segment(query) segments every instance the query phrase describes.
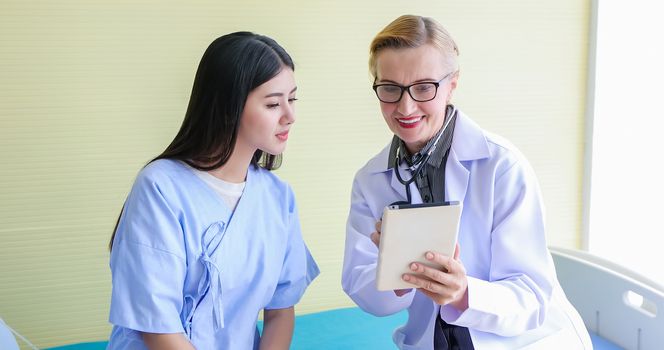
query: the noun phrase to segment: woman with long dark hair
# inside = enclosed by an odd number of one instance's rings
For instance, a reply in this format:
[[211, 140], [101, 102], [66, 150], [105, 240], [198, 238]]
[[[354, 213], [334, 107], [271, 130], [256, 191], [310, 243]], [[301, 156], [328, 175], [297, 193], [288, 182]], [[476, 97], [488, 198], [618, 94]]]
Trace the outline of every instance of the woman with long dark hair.
[[[293, 61], [286, 51], [271, 38], [247, 32], [238, 32], [223, 36], [213, 41], [204, 53], [197, 71], [187, 112], [179, 132], [167, 148], [140, 171], [125, 203], [111, 240], [112, 292], [110, 322], [114, 325], [108, 349], [288, 349], [294, 325], [294, 307], [319, 271], [303, 241], [293, 192], [289, 186], [269, 171], [278, 167], [295, 117], [296, 88]], [[264, 310], [264, 327], [262, 337], [256, 328], [258, 313]]]

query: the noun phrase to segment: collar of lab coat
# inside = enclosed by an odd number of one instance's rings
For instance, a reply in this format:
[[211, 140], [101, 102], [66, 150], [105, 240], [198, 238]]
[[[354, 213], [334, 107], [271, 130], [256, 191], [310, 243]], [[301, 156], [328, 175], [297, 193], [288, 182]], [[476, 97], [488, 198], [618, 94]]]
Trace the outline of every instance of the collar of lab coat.
[[[447, 162], [446, 167], [446, 184], [445, 189], [446, 193], [445, 198], [449, 201], [463, 201], [466, 191], [468, 182], [469, 172], [462, 162], [465, 162], [487, 158], [491, 155], [485, 134], [481, 128], [472, 120], [459, 110], [455, 126], [453, 140]], [[389, 155], [390, 143], [381, 152], [380, 154], [367, 164], [369, 168], [369, 173], [384, 173], [392, 170], [389, 165]], [[404, 187], [392, 173], [391, 186], [399, 192], [405, 192]], [[411, 183], [411, 192], [417, 192], [415, 185]], [[406, 173], [405, 166], [402, 170], [402, 174]]]

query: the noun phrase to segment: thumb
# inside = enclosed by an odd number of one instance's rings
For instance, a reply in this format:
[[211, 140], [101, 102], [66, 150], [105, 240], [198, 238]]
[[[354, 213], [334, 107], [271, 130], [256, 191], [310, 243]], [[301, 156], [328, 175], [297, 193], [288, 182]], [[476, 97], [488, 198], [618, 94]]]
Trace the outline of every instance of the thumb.
[[457, 242], [455, 247], [454, 256], [454, 260], [459, 260], [460, 252], [460, 246], [458, 242]]

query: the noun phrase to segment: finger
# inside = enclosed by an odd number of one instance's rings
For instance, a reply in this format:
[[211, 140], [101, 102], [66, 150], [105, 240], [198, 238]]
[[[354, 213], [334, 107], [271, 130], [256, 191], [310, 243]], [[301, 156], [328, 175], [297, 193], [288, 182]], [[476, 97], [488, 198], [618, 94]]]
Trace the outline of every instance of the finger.
[[460, 252], [460, 246], [458, 242], [457, 242], [455, 247], [454, 256], [454, 260], [459, 260]]
[[432, 299], [436, 301], [437, 303], [442, 304], [442, 300], [450, 301], [454, 299], [454, 295], [459, 293], [457, 292], [461, 290], [459, 286], [453, 285], [450, 286], [442, 284], [437, 283], [434, 281], [429, 280], [421, 276], [413, 275], [407, 275], [408, 277], [403, 280], [409, 279], [407, 282], [416, 285], [419, 291], [427, 291]]
[[425, 257], [427, 260], [442, 266], [445, 270], [445, 271], [450, 272], [451, 270], [452, 259], [449, 257], [445, 255], [435, 252], [430, 251], [426, 253], [425, 252]]
[[446, 285], [450, 284], [453, 277], [447, 273], [436, 268], [431, 267], [420, 263], [411, 263], [410, 268], [413, 272], [423, 275], [429, 279], [441, 284]]
[[427, 278], [422, 277], [417, 275], [409, 274], [403, 274], [402, 279], [406, 282], [412, 284], [418, 288], [423, 289], [430, 291], [434, 293], [438, 293], [442, 291], [442, 286], [438, 283]]
[[379, 247], [380, 241], [380, 233], [378, 232], [373, 232], [370, 236], [371, 241], [378, 247]]
[[436, 303], [440, 305], [444, 305], [449, 304], [452, 300], [452, 298], [448, 296], [447, 295], [434, 293], [424, 289], [419, 289], [417, 290], [424, 294], [431, 299]]
[[440, 301], [439, 300], [440, 295], [433, 293], [425, 289], [418, 289], [418, 291], [419, 291], [427, 296], [436, 302]]
[[394, 290], [395, 295], [400, 297], [410, 292], [413, 289], [396, 289], [398, 290]]
[[375, 228], [378, 233], [382, 232], [381, 231], [382, 223], [382, 219], [378, 221], [377, 221], [375, 225]]

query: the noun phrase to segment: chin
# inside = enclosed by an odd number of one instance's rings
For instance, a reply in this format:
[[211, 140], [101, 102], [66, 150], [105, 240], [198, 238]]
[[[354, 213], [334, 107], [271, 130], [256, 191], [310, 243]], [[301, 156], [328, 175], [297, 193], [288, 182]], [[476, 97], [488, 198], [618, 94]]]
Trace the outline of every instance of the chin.
[[[421, 132], [415, 132], [417, 133], [409, 132], [404, 132], [400, 130], [400, 132], [396, 132], [395, 134], [403, 141], [408, 144], [422, 142], [423, 139], [425, 139]], [[428, 141], [427, 139], [425, 142]]]
[[283, 153], [285, 149], [285, 147], [275, 147], [271, 148], [268, 148], [260, 149], [264, 152], [268, 153], [272, 155], [277, 155]]

